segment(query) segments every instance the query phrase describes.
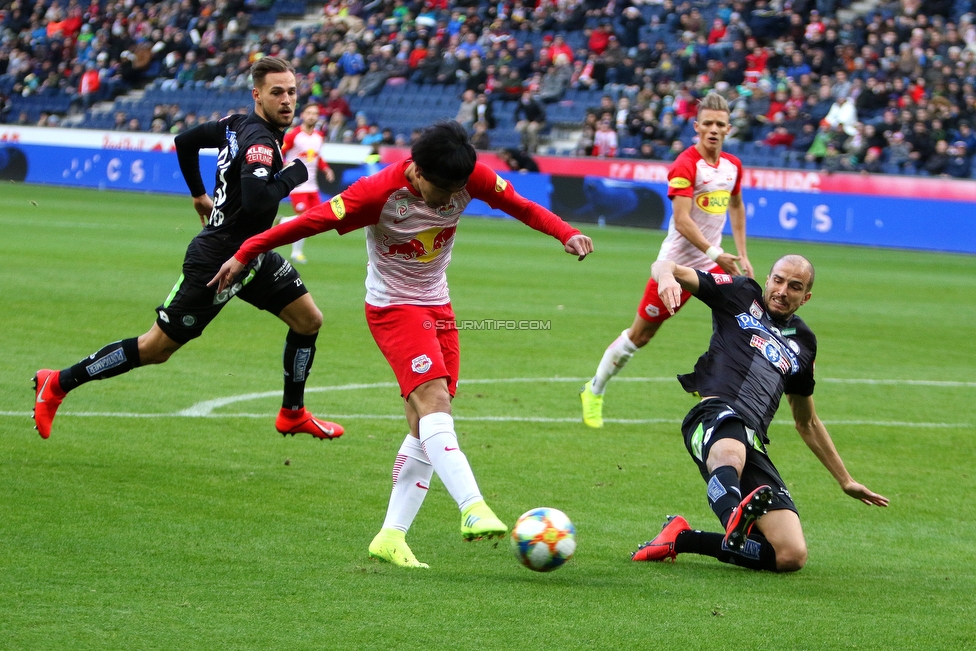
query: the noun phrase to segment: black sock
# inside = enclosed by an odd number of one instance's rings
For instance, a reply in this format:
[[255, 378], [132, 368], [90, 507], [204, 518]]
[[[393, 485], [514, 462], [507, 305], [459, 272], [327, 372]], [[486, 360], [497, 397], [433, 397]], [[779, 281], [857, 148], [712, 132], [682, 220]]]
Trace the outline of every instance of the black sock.
[[726, 526], [734, 508], [739, 505], [742, 499], [738, 475], [735, 469], [731, 466], [722, 466], [715, 469], [710, 475], [707, 486], [708, 501], [713, 511], [719, 518], [724, 528]]
[[740, 553], [733, 553], [723, 546], [724, 534], [692, 530], [681, 532], [676, 538], [674, 549], [676, 553], [693, 553], [712, 557], [724, 563], [728, 563], [750, 569], [759, 570], [776, 571], [776, 557], [774, 547], [760, 534], [752, 533]]
[[283, 356], [284, 374], [284, 390], [282, 407], [287, 409], [296, 410], [303, 408], [305, 385], [314, 359], [317, 334], [309, 335], [302, 335], [290, 329], [286, 337]]
[[91, 380], [100, 380], [120, 375], [140, 366], [137, 338], [129, 338], [106, 345], [95, 353], [72, 366], [60, 371], [59, 382], [63, 391], [67, 392]]

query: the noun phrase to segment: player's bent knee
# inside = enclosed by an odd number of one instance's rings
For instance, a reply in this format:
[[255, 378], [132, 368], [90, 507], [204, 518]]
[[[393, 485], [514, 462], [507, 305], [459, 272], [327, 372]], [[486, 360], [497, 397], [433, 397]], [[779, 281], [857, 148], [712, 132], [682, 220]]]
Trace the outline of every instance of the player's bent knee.
[[776, 568], [777, 572], [795, 572], [800, 570], [805, 566], [807, 559], [807, 550], [805, 546], [794, 546], [790, 545], [783, 549], [776, 548]]

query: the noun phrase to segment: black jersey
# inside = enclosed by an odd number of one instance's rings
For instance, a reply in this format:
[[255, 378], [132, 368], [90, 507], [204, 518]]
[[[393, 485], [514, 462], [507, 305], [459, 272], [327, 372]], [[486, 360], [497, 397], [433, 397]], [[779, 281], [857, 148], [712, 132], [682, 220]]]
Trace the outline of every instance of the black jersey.
[[175, 142], [182, 172], [193, 197], [206, 193], [200, 174], [198, 153], [200, 149], [215, 148], [219, 150], [212, 212], [203, 231], [195, 239], [195, 249], [224, 260], [232, 255], [246, 239], [270, 228], [277, 214], [278, 204], [294, 187], [308, 179], [305, 165], [292, 165], [283, 171], [281, 147], [283, 132], [252, 112], [246, 115], [231, 115], [217, 121], [202, 124], [177, 136]]
[[754, 279], [697, 271], [699, 278], [698, 298], [712, 309], [713, 331], [708, 350], [697, 362], [693, 373], [679, 376], [679, 381], [687, 391], [720, 398], [733, 407], [748, 427], [754, 429], [767, 444], [766, 431], [779, 405], [783, 393], [804, 396], [812, 395], [814, 388], [814, 363], [816, 355], [816, 336], [802, 320], [794, 314], [785, 322], [774, 321], [765, 309], [762, 288]]

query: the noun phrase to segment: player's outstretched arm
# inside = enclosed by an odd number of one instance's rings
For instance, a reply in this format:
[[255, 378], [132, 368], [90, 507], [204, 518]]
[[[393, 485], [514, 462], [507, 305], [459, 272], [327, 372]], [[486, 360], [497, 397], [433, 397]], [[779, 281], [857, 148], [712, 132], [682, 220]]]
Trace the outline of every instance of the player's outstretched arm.
[[693, 269], [679, 265], [671, 260], [659, 260], [654, 262], [651, 268], [651, 275], [658, 284], [660, 297], [672, 316], [681, 302], [682, 289], [696, 295], [699, 287], [699, 280], [697, 272]]
[[844, 492], [868, 505], [887, 507], [889, 499], [870, 490], [865, 486], [855, 481], [848, 472], [825, 427], [816, 414], [813, 397], [788, 394], [788, 398], [797, 431], [811, 450], [839, 483]]
[[700, 229], [691, 216], [692, 197], [679, 195], [672, 198], [672, 207], [675, 229], [688, 241], [707, 255], [727, 273], [731, 275], [742, 275], [742, 271], [737, 263], [741, 257], [723, 251], [720, 247], [712, 246], [702, 233]]
[[591, 238], [580, 233], [572, 237], [564, 243], [564, 248], [567, 253], [573, 254], [578, 256], [578, 260], [581, 261], [590, 253], [594, 250]]

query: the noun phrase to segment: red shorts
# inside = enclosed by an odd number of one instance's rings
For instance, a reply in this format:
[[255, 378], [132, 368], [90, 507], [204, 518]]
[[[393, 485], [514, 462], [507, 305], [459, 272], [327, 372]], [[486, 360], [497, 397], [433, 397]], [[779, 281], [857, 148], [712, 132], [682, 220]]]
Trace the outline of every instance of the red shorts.
[[[645, 291], [638, 309], [637, 313], [639, 317], [651, 323], [662, 323], [672, 316], [668, 311], [664, 304], [659, 297], [658, 288], [658, 283], [651, 277], [646, 286]], [[675, 314], [679, 310], [690, 300], [691, 294], [686, 291], [682, 291], [680, 304], [675, 310]], [[706, 271], [713, 273], [725, 273], [718, 264]]]
[[321, 204], [321, 199], [318, 192], [309, 192], [305, 193], [293, 193], [288, 196], [296, 213], [300, 214], [311, 208]]
[[367, 323], [371, 333], [379, 348], [395, 373], [403, 397], [407, 398], [419, 386], [434, 379], [447, 378], [449, 392], [452, 397], [456, 394], [459, 368], [459, 342], [457, 330], [454, 326], [455, 316], [449, 303], [444, 305], [427, 306], [415, 305], [396, 305], [385, 307], [365, 306]]

